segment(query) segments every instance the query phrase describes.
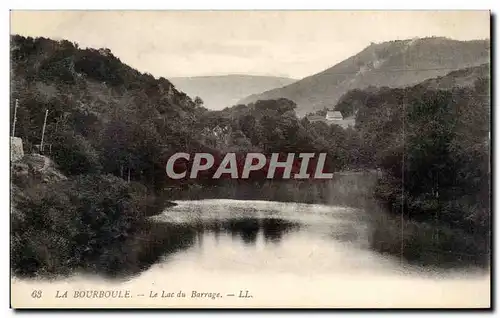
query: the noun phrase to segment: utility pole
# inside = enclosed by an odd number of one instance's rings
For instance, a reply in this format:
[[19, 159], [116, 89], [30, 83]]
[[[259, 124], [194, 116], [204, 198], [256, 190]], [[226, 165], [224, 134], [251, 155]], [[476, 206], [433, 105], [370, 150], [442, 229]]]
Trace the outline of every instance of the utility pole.
[[42, 130], [42, 134], [40, 148], [40, 152], [43, 152], [43, 144], [45, 131], [47, 118], [48, 112], [48, 108], [45, 113], [45, 117], [43, 126]]
[[12, 133], [12, 137], [15, 137], [15, 132], [17, 116], [18, 103], [18, 99], [16, 99], [15, 102], [14, 116], [13, 121]]
[[128, 160], [127, 165], [128, 175], [127, 182], [130, 183], [130, 152], [128, 155]]

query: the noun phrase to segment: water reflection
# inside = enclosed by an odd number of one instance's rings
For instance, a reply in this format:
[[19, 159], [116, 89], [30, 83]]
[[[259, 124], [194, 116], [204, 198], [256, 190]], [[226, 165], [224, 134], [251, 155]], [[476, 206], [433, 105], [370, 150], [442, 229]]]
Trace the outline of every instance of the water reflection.
[[300, 226], [296, 223], [286, 222], [283, 220], [273, 218], [263, 219], [263, 233], [264, 237], [267, 242], [278, 242], [282, 239], [283, 233], [296, 229]]
[[234, 218], [217, 220], [204, 220], [191, 225], [197, 230], [198, 242], [201, 246], [203, 243], [203, 237], [207, 234], [213, 234], [217, 241], [222, 233], [230, 235], [234, 239], [238, 239], [249, 245], [256, 244], [256, 242], [260, 233], [263, 235], [265, 242], [274, 243], [279, 243], [285, 234], [291, 231], [299, 229], [300, 225], [299, 223], [278, 218], [267, 218], [245, 217], [238, 218]]
[[[179, 252], [184, 251], [196, 246], [201, 249], [206, 248], [205, 241], [213, 236], [217, 243], [221, 236], [230, 237], [235, 241], [240, 241], [247, 245], [256, 245], [260, 235], [266, 244], [279, 244], [287, 233], [300, 229], [300, 223], [279, 218], [271, 217], [236, 217], [238, 218], [200, 219], [180, 223], [170, 222], [153, 222], [148, 225], [148, 233], [143, 232], [135, 239], [137, 249], [133, 249], [134, 253], [128, 254], [138, 261], [132, 269], [129, 265], [126, 271], [131, 275], [147, 269], [159, 260], [168, 261], [170, 257]], [[123, 272], [123, 268], [114, 269], [108, 266], [108, 270]]]
[[[380, 235], [371, 228], [369, 220], [362, 210], [313, 205], [303, 205], [269, 202], [252, 202], [252, 207], [245, 201], [228, 202], [221, 200], [217, 201], [204, 201], [182, 202], [176, 207], [165, 212], [158, 220], [165, 224], [176, 224], [185, 231], [183, 243], [173, 250], [162, 246], [161, 251], [167, 256], [194, 246], [198, 248], [190, 252], [198, 255], [207, 254], [215, 258], [220, 249], [228, 251], [233, 262], [241, 257], [261, 258], [271, 263], [281, 250], [294, 249], [303, 246], [308, 258], [318, 244], [324, 245], [326, 250], [333, 249], [346, 249], [347, 253], [365, 253], [382, 252], [379, 256], [399, 255], [401, 245], [396, 241], [401, 235]], [[423, 246], [422, 240], [418, 240], [422, 231], [417, 229], [413, 231], [404, 245], [403, 256], [406, 262], [415, 265], [443, 266], [443, 260], [451, 267], [462, 265], [466, 266], [469, 262], [461, 262], [455, 258], [445, 259], [443, 252], [439, 251], [439, 257], [427, 257], [433, 246]], [[386, 254], [376, 244], [386, 248], [397, 247], [396, 251]], [[179, 237], [174, 237], [166, 243], [173, 244]], [[342, 254], [334, 260], [343, 260], [346, 256]], [[413, 259], [409, 257], [410, 253], [417, 255]], [[396, 262], [401, 265], [399, 256]], [[257, 249], [247, 248], [255, 245]], [[408, 225], [405, 232], [410, 232]], [[391, 263], [395, 258], [390, 256]], [[265, 253], [265, 257], [258, 253]]]

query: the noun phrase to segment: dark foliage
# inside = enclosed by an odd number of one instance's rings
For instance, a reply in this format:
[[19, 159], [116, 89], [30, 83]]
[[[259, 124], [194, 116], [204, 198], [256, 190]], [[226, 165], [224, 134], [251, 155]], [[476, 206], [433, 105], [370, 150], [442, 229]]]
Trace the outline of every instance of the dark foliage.
[[109, 175], [86, 175], [47, 186], [38, 185], [25, 189], [23, 200], [14, 203], [21, 213], [13, 218], [11, 235], [12, 239], [12, 255], [11, 262], [14, 273], [23, 276], [32, 276], [36, 275], [51, 276], [70, 273], [75, 270], [79, 270], [105, 274], [113, 276], [135, 273], [152, 264], [160, 255], [189, 244], [189, 230], [173, 226], [163, 227], [147, 222], [145, 216], [158, 213], [164, 208], [148, 195], [146, 190], [142, 185], [130, 183]]
[[[421, 85], [403, 89], [381, 89], [378, 93], [365, 93], [366, 104], [357, 111], [356, 126], [365, 141], [366, 152], [373, 158], [372, 165], [381, 169], [382, 175], [375, 190], [375, 197], [394, 215], [401, 215], [418, 229], [410, 242], [427, 245], [440, 243], [430, 249], [447, 256], [450, 251], [458, 253], [455, 257], [481, 259], [483, 263], [488, 259], [490, 231], [490, 138], [490, 115], [489, 80], [481, 77], [470, 87], [447, 90], [433, 90]], [[424, 237], [417, 232], [433, 226], [441, 235]], [[416, 244], [406, 244], [407, 257], [419, 258], [412, 246]], [[395, 250], [399, 253], [399, 242], [393, 242]], [[381, 245], [375, 242], [376, 247], [386, 250]], [[387, 228], [392, 225], [383, 223]]]

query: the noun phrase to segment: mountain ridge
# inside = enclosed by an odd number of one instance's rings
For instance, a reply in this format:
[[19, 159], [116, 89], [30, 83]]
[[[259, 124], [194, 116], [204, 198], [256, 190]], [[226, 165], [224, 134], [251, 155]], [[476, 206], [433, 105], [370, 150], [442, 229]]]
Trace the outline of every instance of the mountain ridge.
[[323, 71], [307, 77], [284, 87], [266, 91], [259, 94], [249, 95], [238, 103], [246, 104], [261, 99], [268, 99], [287, 98], [297, 103], [297, 115], [302, 116], [309, 112], [313, 112], [325, 108], [333, 108], [343, 94], [353, 89], [361, 89], [371, 86], [403, 87], [417, 84], [428, 79], [443, 76], [452, 71], [489, 62], [490, 56], [490, 40], [481, 40], [461, 41], [440, 37], [431, 37], [383, 42], [377, 44], [373, 43], [358, 53]]

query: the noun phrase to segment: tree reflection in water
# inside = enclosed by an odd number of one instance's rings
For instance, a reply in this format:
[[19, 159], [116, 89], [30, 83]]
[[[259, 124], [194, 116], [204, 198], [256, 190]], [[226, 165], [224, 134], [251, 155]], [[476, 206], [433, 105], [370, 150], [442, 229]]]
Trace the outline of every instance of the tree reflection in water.
[[256, 218], [242, 217], [229, 219], [203, 222], [202, 226], [198, 228], [200, 235], [206, 231], [214, 234], [217, 241], [221, 234], [222, 233], [230, 234], [233, 239], [239, 238], [246, 244], [255, 244], [260, 233], [262, 232], [265, 242], [269, 242], [278, 243], [282, 239], [283, 235], [290, 231], [298, 228], [299, 224], [294, 222], [288, 221], [278, 218]]

